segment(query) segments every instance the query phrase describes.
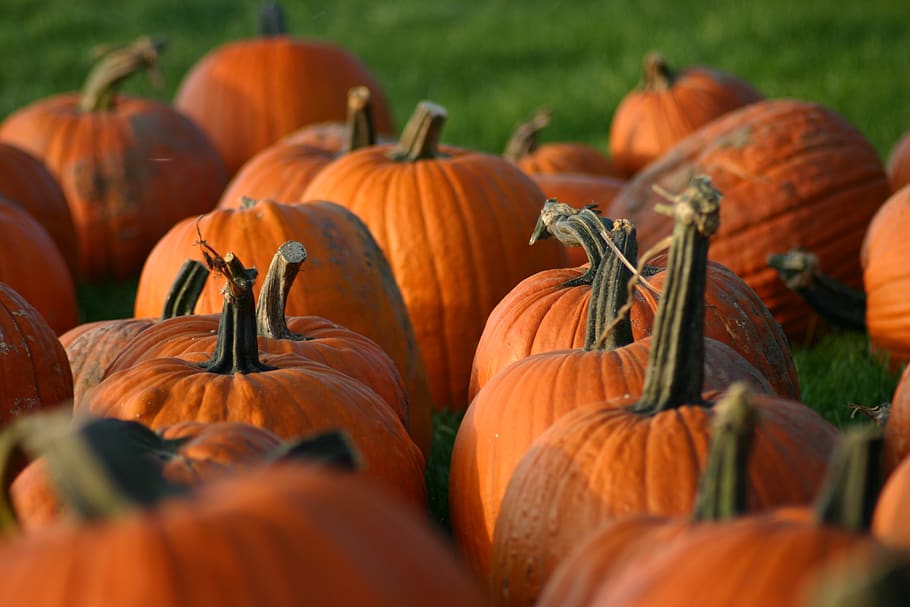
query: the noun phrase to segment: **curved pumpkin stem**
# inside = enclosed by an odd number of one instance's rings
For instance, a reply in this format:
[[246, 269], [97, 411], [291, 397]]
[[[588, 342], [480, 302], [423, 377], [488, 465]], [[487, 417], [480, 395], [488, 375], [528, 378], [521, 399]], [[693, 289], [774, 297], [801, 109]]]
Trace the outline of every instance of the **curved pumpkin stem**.
[[530, 237], [529, 245], [552, 236], [556, 238], [565, 246], [580, 246], [585, 250], [589, 263], [588, 270], [581, 276], [565, 282], [562, 287], [570, 287], [585, 284], [591, 284], [607, 248], [602, 235], [604, 223], [612, 220], [600, 218], [596, 203], [592, 203], [580, 209], [552, 198], [546, 200]]
[[637, 257], [637, 240], [634, 226], [628, 220], [615, 220], [609, 235], [613, 243], [619, 251], [619, 256], [611, 250], [604, 254], [593, 280], [591, 296], [589, 302], [585, 344], [585, 350], [612, 350], [629, 344], [633, 341], [631, 321], [628, 315], [623, 312], [629, 297], [628, 287], [632, 274], [626, 262], [635, 265]]
[[355, 150], [375, 145], [377, 141], [377, 137], [374, 124], [370, 89], [365, 86], [357, 86], [350, 89], [347, 96], [347, 116], [346, 120], [347, 132], [347, 139], [341, 153], [345, 154]]
[[540, 108], [530, 120], [522, 124], [515, 130], [507, 143], [503, 156], [508, 161], [517, 162], [526, 156], [534, 152], [539, 146], [539, 135], [541, 131], [550, 125], [552, 111], [548, 108]]
[[401, 137], [397, 146], [389, 152], [389, 157], [399, 162], [415, 162], [419, 160], [435, 158], [442, 156], [438, 149], [441, 133], [448, 114], [443, 106], [427, 101], [421, 101], [417, 106], [414, 112], [403, 130]]
[[644, 63], [643, 80], [641, 86], [643, 90], [658, 91], [667, 90], [672, 86], [677, 77], [677, 73], [671, 69], [663, 55], [655, 50], [645, 54]]
[[874, 426], [851, 426], [844, 434], [832, 457], [826, 479], [814, 504], [815, 519], [819, 524], [836, 525], [855, 532], [867, 532], [870, 528], [876, 503], [885, 479], [881, 463], [884, 440], [882, 430]]
[[291, 332], [286, 323], [286, 308], [288, 295], [301, 266], [307, 257], [307, 252], [301, 243], [294, 241], [287, 241], [279, 247], [271, 262], [262, 287], [256, 309], [257, 333], [262, 336], [277, 339], [306, 340], [307, 337]]
[[715, 415], [710, 449], [707, 464], [701, 479], [693, 510], [692, 519], [698, 521], [715, 521], [731, 519], [747, 512], [748, 461], [754, 440], [755, 429], [759, 423], [759, 412], [750, 403], [748, 386], [741, 381], [732, 385], [714, 407]]
[[866, 332], [866, 295], [864, 291], [851, 288], [821, 271], [818, 257], [810, 252], [800, 249], [794, 249], [782, 254], [771, 254], [768, 259], [768, 265], [776, 270], [788, 287], [800, 295], [816, 313], [831, 325], [855, 331]]
[[864, 562], [858, 567], [832, 567], [818, 576], [805, 607], [901, 607], [907, 604], [907, 599], [910, 595], [910, 558], [905, 551], [892, 550], [876, 554], [871, 563]]
[[285, 35], [287, 33], [286, 16], [284, 9], [279, 2], [275, 1], [263, 2], [258, 12], [258, 32], [261, 37], [273, 37]]
[[660, 206], [657, 210], [675, 216], [673, 236], [668, 256], [665, 284], [653, 325], [652, 339], [642, 396], [632, 409], [643, 414], [652, 414], [688, 403], [693, 404], [703, 402], [701, 395], [703, 380], [704, 342], [704, 301], [706, 285], [708, 243], [718, 226], [720, 193], [715, 189], [707, 176], [695, 176], [686, 190], [674, 198], [672, 207]]
[[113, 106], [120, 85], [127, 79], [142, 70], [146, 70], [153, 82], [160, 82], [161, 76], [157, 62], [160, 54], [166, 44], [161, 40], [145, 36], [126, 46], [106, 51], [101, 59], [91, 71], [83, 87], [79, 105], [80, 110], [84, 112], [98, 112], [110, 110]]
[[161, 317], [162, 320], [193, 314], [195, 308], [209, 274], [208, 268], [197, 260], [191, 260], [184, 262], [166, 297]]

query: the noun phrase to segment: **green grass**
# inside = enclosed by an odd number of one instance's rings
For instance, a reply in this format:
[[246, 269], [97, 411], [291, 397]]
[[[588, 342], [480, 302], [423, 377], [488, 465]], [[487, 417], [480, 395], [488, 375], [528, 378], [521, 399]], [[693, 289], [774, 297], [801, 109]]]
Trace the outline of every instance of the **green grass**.
[[[605, 150], [612, 112], [623, 95], [638, 82], [644, 52], [659, 49], [674, 65], [705, 63], [738, 74], [770, 97], [789, 97], [815, 101], [838, 111], [859, 128], [884, 158], [902, 133], [910, 128], [906, 99], [910, 78], [910, 14], [898, 0], [874, 0], [843, 5], [776, 0], [745, 3], [679, 2], [672, 0], [642, 0], [638, 2], [465, 0], [459, 3], [421, 0], [314, 2], [284, 1], [293, 34], [335, 41], [359, 55], [383, 84], [401, 126], [419, 99], [431, 99], [449, 109], [446, 142], [499, 153], [514, 126], [545, 104], [553, 109], [553, 122], [544, 139], [583, 141]], [[91, 62], [91, 49], [98, 44], [125, 42], [145, 33], [165, 37], [169, 44], [161, 63], [166, 85], [157, 90], [142, 78], [128, 82], [125, 91], [169, 101], [190, 65], [218, 43], [254, 35], [256, 2], [133, 0], [128, 2], [4, 0], [0, 12], [0, 118], [31, 101], [59, 92], [78, 89]], [[840, 425], [849, 421], [848, 403], [874, 405], [889, 399], [896, 379], [868, 357], [865, 336], [839, 333], [796, 355], [805, 400]], [[126, 316], [131, 311], [135, 281], [79, 288], [83, 320]], [[444, 482], [457, 417], [437, 417], [436, 439], [429, 475], [434, 512], [445, 518]]]

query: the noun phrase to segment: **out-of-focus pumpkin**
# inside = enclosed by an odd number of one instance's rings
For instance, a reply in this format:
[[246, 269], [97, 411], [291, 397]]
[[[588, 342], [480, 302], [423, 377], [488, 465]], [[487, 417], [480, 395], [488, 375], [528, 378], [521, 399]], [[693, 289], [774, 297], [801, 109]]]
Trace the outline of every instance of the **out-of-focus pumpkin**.
[[901, 137], [890, 152], [887, 163], [886, 168], [893, 193], [897, 191], [910, 183], [910, 131], [906, 131]]

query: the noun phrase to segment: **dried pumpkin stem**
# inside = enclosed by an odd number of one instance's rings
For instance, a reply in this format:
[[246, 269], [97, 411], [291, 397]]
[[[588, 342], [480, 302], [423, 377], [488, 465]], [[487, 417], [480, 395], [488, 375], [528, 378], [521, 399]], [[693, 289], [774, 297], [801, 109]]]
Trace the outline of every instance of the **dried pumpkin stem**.
[[754, 440], [755, 430], [759, 422], [759, 412], [751, 405], [748, 385], [742, 382], [732, 384], [714, 407], [715, 415], [708, 461], [701, 479], [693, 510], [692, 519], [698, 521], [716, 521], [730, 519], [747, 512], [748, 461]]
[[92, 69], [83, 87], [79, 105], [81, 112], [98, 112], [110, 110], [113, 106], [120, 85], [128, 78], [141, 71], [145, 70], [154, 81], [160, 81], [161, 77], [157, 62], [160, 53], [164, 47], [164, 41], [144, 36], [129, 45], [106, 52], [98, 63]]
[[611, 350], [630, 344], [633, 340], [631, 323], [628, 315], [621, 312], [625, 309], [629, 295], [627, 287], [632, 275], [624, 260], [634, 261], [637, 257], [637, 240], [634, 226], [628, 220], [615, 220], [609, 238], [621, 254], [605, 254], [593, 279], [591, 297], [589, 301], [585, 343], [585, 350]]
[[707, 176], [695, 176], [687, 189], [675, 198], [672, 207], [658, 207], [660, 211], [672, 213], [675, 218], [673, 237], [668, 256], [665, 284], [655, 317], [652, 338], [642, 396], [633, 408], [641, 414], [652, 414], [688, 403], [700, 403], [703, 380], [704, 348], [704, 301], [706, 285], [708, 244], [710, 237], [718, 228], [720, 195]]
[[349, 89], [347, 97], [347, 117], [346, 121], [347, 131], [347, 138], [341, 152], [343, 154], [359, 149], [375, 145], [377, 140], [373, 116], [370, 90], [365, 86], [359, 86]]
[[429, 159], [442, 156], [438, 148], [442, 130], [447, 118], [447, 113], [444, 107], [428, 101], [421, 101], [417, 106], [414, 112], [403, 130], [401, 137], [397, 146], [389, 152], [389, 157], [400, 162], [414, 162], [424, 159]]
[[645, 55], [644, 64], [643, 80], [640, 88], [652, 91], [661, 91], [669, 89], [677, 78], [676, 72], [670, 68], [666, 60], [660, 52], [652, 51]]
[[187, 260], [181, 267], [166, 297], [161, 318], [166, 319], [193, 314], [195, 308], [209, 274], [208, 268], [197, 260]]
[[881, 464], [884, 442], [882, 430], [874, 426], [851, 426], [843, 435], [832, 457], [826, 479], [814, 504], [815, 519], [821, 524], [836, 525], [855, 532], [867, 532], [870, 528], [875, 505], [885, 479]]
[[546, 200], [530, 237], [529, 244], [533, 245], [536, 241], [552, 237], [556, 238], [565, 246], [580, 246], [584, 249], [588, 259], [588, 269], [583, 275], [565, 282], [562, 287], [570, 287], [591, 283], [606, 250], [605, 234], [596, 204], [592, 204], [580, 209], [552, 198]]
[[276, 339], [304, 340], [308, 338], [290, 331], [286, 322], [286, 308], [288, 295], [301, 266], [307, 257], [307, 251], [300, 242], [288, 241], [281, 245], [272, 260], [261, 289], [256, 311], [257, 330], [259, 335]]
[[503, 156], [508, 161], [517, 162], [526, 156], [534, 152], [539, 146], [539, 135], [541, 131], [550, 125], [552, 111], [547, 108], [542, 108], [528, 121], [523, 123], [515, 130], [507, 143]]
[[273, 37], [287, 34], [286, 15], [280, 3], [276, 1], [263, 2], [258, 12], [258, 30], [260, 37]]

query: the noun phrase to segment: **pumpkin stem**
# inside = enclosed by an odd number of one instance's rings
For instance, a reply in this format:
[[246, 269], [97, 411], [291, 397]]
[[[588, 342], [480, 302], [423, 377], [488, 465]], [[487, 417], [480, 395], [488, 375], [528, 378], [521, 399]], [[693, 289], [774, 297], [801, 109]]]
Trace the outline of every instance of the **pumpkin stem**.
[[[633, 340], [631, 322], [628, 314], [622, 313], [629, 298], [628, 284], [632, 277], [632, 273], [625, 261], [635, 264], [637, 256], [637, 242], [635, 229], [631, 222], [624, 220], [614, 220], [609, 236], [618, 249], [620, 254], [612, 253], [604, 256], [593, 279], [591, 296], [589, 302], [585, 342], [585, 350], [612, 350], [630, 344]], [[593, 216], [600, 224], [599, 217]]]
[[365, 86], [357, 86], [350, 89], [347, 96], [347, 139], [340, 154], [344, 154], [359, 149], [375, 145], [377, 140], [373, 117], [370, 90]]
[[447, 112], [443, 106], [427, 101], [420, 101], [404, 129], [397, 146], [389, 152], [389, 157], [399, 162], [414, 162], [424, 159], [430, 159], [442, 156], [438, 149], [441, 132], [447, 118]]
[[827, 475], [814, 504], [815, 519], [821, 524], [836, 525], [855, 532], [867, 532], [870, 528], [875, 505], [885, 478], [881, 464], [884, 441], [882, 430], [872, 425], [853, 426], [846, 430], [832, 456]]
[[165, 45], [162, 40], [144, 36], [131, 44], [118, 48], [106, 49], [100, 61], [93, 67], [83, 87], [79, 105], [80, 110], [84, 112], [100, 112], [112, 109], [119, 87], [127, 78], [145, 69], [154, 83], [160, 82], [161, 76], [157, 62], [159, 56]]
[[269, 1], [262, 4], [258, 12], [258, 30], [260, 37], [275, 37], [287, 34], [286, 17], [284, 9], [278, 1]]
[[865, 563], [859, 567], [842, 567], [834, 566], [826, 569], [813, 585], [806, 607], [901, 607], [907, 604], [907, 597], [910, 597], [910, 559], [905, 551], [891, 550], [877, 553], [870, 564]]
[[675, 81], [677, 77], [677, 73], [671, 69], [662, 54], [656, 51], [651, 51], [645, 55], [644, 60], [643, 81], [639, 88], [650, 91], [661, 91], [669, 89]]
[[703, 402], [701, 395], [703, 380], [704, 342], [704, 301], [706, 285], [708, 244], [710, 237], [718, 229], [720, 193], [713, 187], [709, 177], [702, 175], [693, 177], [687, 189], [672, 199], [674, 203], [670, 208], [660, 204], [656, 210], [675, 216], [673, 235], [668, 255], [665, 284], [654, 320], [651, 348], [646, 369], [642, 397], [633, 407], [635, 411], [647, 415], [683, 405]]
[[266, 458], [269, 462], [290, 461], [301, 461], [323, 465], [345, 471], [356, 471], [362, 469], [363, 464], [361, 455], [354, 444], [349, 434], [343, 430], [332, 430], [307, 436], [293, 441], [284, 443]]
[[588, 258], [588, 270], [580, 277], [568, 281], [561, 286], [570, 287], [585, 284], [591, 284], [607, 247], [601, 234], [603, 227], [602, 221], [607, 222], [612, 220], [600, 218], [596, 203], [590, 204], [581, 209], [559, 202], [554, 198], [546, 200], [530, 237], [529, 245], [552, 236], [556, 238], [565, 246], [582, 246]]
[[161, 317], [162, 320], [193, 314], [196, 305], [209, 274], [208, 268], [197, 260], [187, 260], [181, 267], [175, 280], [172, 284], [165, 300]]
[[750, 402], [749, 387], [743, 382], [736, 382], [730, 386], [723, 397], [714, 406], [715, 415], [710, 449], [705, 470], [700, 480], [700, 485], [695, 501], [692, 518], [697, 521], [716, 521], [730, 519], [747, 512], [748, 460], [754, 439], [755, 429], [759, 423], [759, 412]]
[[273, 369], [259, 360], [255, 306], [253, 294], [253, 286], [257, 273], [255, 268], [247, 269], [233, 253], [228, 253], [222, 258], [218, 257], [210, 261], [210, 266], [220, 272], [227, 280], [223, 293], [225, 299], [219, 324], [215, 350], [211, 358], [199, 366], [207, 371], [220, 374], [251, 373]]
[[307, 257], [307, 251], [300, 242], [288, 241], [281, 245], [272, 260], [261, 289], [256, 311], [257, 333], [262, 336], [277, 339], [306, 340], [304, 336], [291, 332], [286, 323], [286, 308], [288, 295], [301, 266]]
[[503, 155], [505, 159], [514, 163], [535, 151], [539, 146], [539, 133], [551, 124], [551, 110], [547, 108], [540, 108], [530, 120], [520, 125], [513, 133], [508, 141]]
[[768, 265], [777, 271], [782, 280], [805, 300], [815, 312], [831, 325], [854, 331], [866, 332], [866, 295], [864, 291], [852, 288], [838, 281], [820, 270], [818, 256], [801, 249], [793, 249], [785, 253], [769, 255]]

